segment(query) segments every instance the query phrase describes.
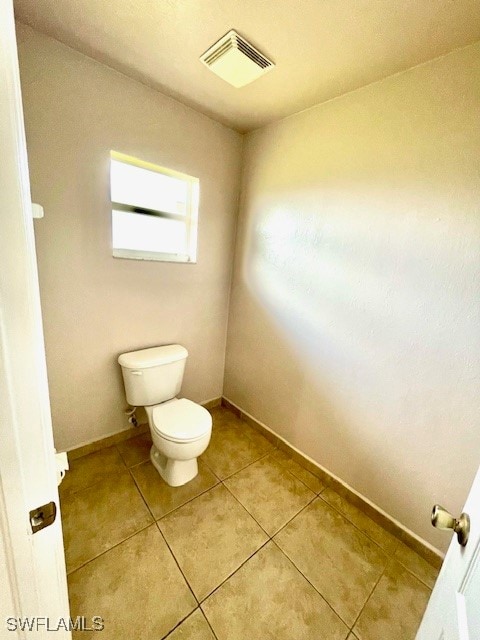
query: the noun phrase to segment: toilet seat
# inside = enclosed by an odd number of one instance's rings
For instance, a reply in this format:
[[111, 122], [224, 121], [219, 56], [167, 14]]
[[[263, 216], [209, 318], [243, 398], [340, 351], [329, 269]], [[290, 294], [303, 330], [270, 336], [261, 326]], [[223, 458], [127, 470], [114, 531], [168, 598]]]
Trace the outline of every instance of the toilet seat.
[[175, 442], [192, 442], [202, 438], [211, 431], [212, 419], [210, 413], [203, 407], [187, 399], [173, 399], [157, 406], [153, 409], [152, 416], [152, 425], [156, 433], [163, 438]]

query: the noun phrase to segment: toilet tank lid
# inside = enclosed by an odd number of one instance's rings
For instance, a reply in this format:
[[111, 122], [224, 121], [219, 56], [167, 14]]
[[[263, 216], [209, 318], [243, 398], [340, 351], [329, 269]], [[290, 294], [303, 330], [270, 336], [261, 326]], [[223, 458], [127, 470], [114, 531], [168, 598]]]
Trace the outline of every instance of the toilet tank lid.
[[118, 363], [123, 367], [130, 369], [136, 369], [147, 368], [170, 363], [187, 358], [189, 353], [186, 348], [177, 344], [168, 345], [150, 348], [140, 350], [121, 354], [118, 359]]

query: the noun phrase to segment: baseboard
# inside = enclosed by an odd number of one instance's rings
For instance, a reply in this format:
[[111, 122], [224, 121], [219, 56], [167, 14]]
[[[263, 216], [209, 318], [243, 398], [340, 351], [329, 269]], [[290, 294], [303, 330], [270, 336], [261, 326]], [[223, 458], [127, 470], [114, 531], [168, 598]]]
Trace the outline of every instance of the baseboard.
[[[128, 428], [120, 431], [114, 432], [100, 439], [88, 441], [67, 450], [69, 460], [71, 461], [92, 453], [114, 445], [131, 438], [144, 433], [148, 432], [148, 423], [140, 424], [136, 427]], [[207, 409], [211, 409], [221, 405], [222, 399], [221, 396], [199, 403]]]
[[138, 427], [134, 427], [115, 432], [100, 439], [86, 442], [67, 450], [68, 458], [71, 461], [92, 453], [114, 445], [138, 435], [140, 435], [148, 431], [148, 424], [139, 424]]
[[220, 396], [204, 402], [199, 403], [203, 406], [203, 407], [207, 409], [211, 409], [222, 405], [222, 397]]
[[433, 566], [439, 570], [444, 558], [444, 554], [409, 529], [367, 498], [354, 489], [348, 484], [292, 445], [266, 425], [261, 422], [227, 398], [222, 397], [222, 406], [226, 407], [244, 420], [251, 426], [256, 429], [277, 447], [283, 450], [305, 468], [343, 497], [348, 500], [386, 530], [417, 553]]

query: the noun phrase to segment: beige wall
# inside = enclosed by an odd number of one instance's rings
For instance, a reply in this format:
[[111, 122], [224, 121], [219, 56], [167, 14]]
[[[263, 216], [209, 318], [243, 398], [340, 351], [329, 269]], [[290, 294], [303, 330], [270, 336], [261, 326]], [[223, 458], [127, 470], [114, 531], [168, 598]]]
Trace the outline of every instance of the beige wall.
[[[127, 427], [123, 414], [126, 404], [117, 357], [122, 352], [159, 344], [179, 342], [190, 351], [182, 393], [196, 401], [205, 401], [222, 394], [227, 313], [241, 156], [242, 136], [186, 107], [20, 24], [18, 29], [21, 76], [33, 199], [45, 207], [45, 218], [35, 222], [42, 303], [55, 441], [58, 449], [69, 448]], [[199, 218], [198, 263], [194, 265], [112, 259], [109, 195], [109, 154], [110, 148], [199, 177], [201, 194]]]
[[243, 191], [228, 333], [225, 395], [435, 546], [445, 549], [450, 536], [432, 530], [428, 514], [435, 501], [459, 513], [480, 458], [479, 390], [480, 316], [480, 43], [286, 119], [247, 136]]

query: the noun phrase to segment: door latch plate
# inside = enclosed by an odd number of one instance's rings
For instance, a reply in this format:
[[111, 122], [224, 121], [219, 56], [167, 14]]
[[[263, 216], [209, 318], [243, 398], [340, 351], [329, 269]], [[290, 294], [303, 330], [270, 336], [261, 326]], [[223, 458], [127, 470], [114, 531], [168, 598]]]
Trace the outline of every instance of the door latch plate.
[[55, 521], [57, 510], [55, 502], [52, 501], [29, 512], [30, 523], [32, 528], [32, 532], [34, 533], [50, 525]]

